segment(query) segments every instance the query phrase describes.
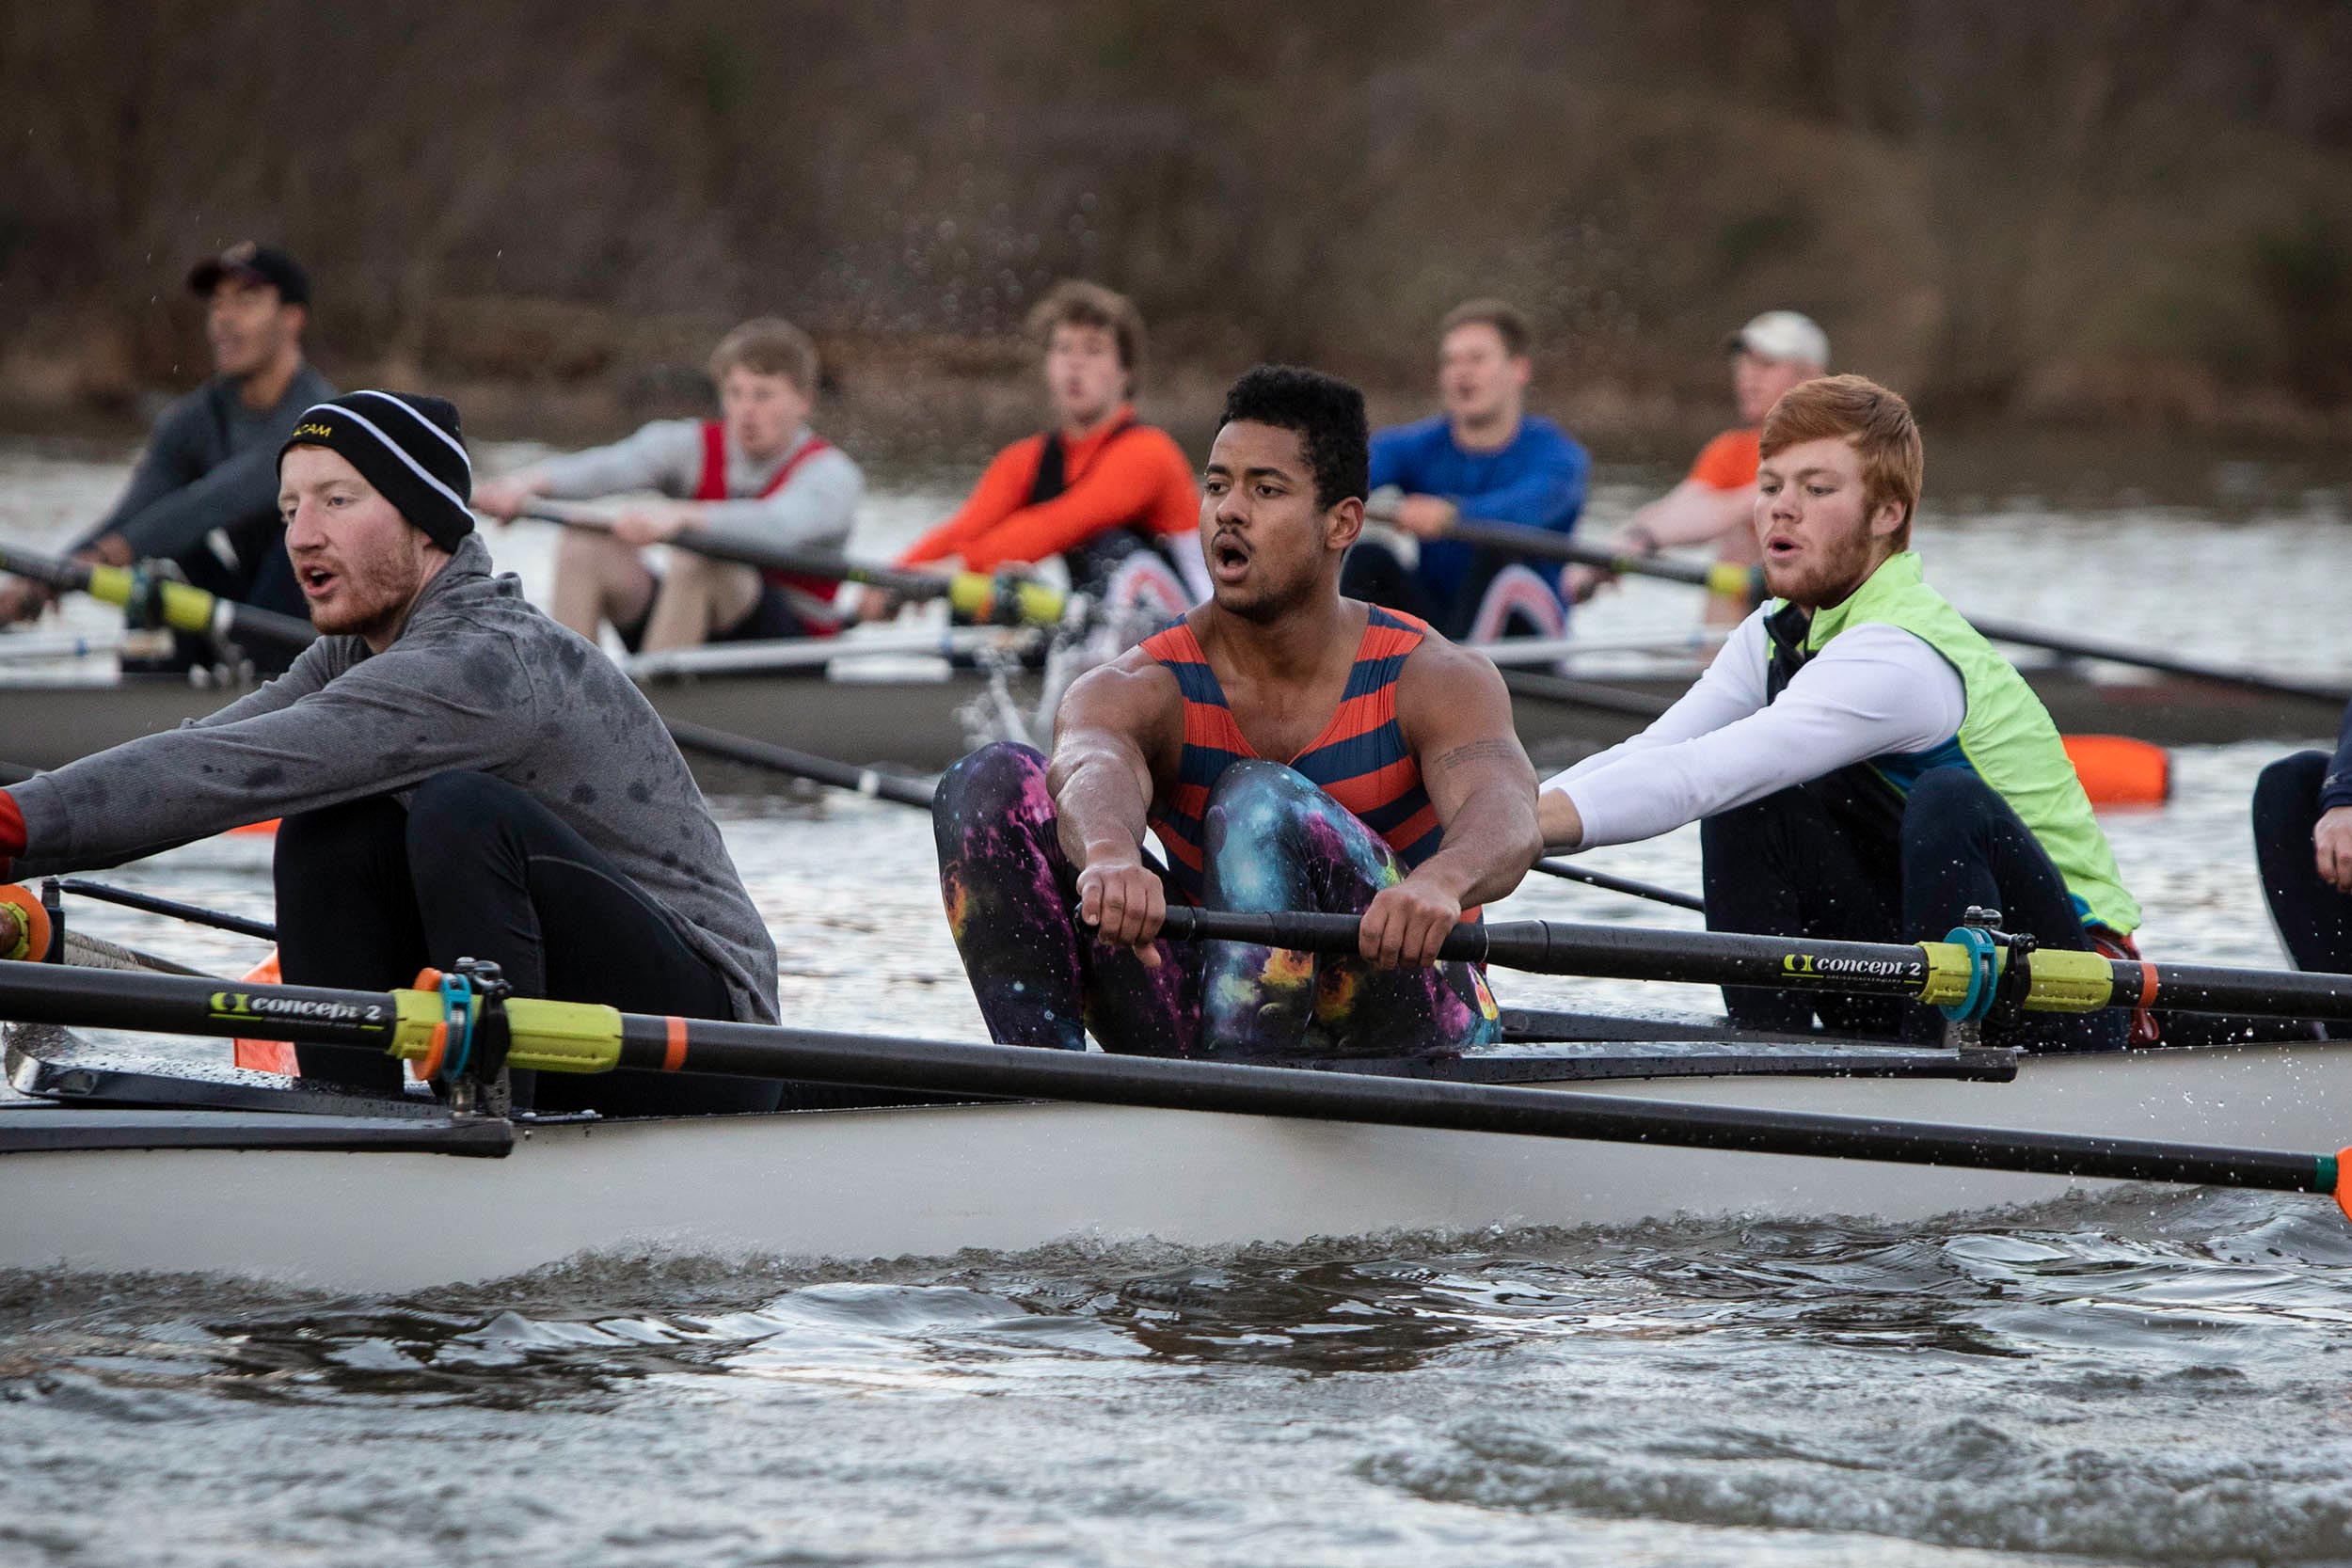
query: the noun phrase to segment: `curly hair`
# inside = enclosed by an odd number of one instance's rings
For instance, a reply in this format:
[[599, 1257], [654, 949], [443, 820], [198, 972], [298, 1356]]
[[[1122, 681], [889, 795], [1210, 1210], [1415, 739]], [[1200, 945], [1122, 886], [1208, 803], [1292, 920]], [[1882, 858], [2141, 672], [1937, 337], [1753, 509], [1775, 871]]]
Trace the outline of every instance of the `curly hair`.
[[1220, 425], [1248, 420], [1298, 434], [1314, 482], [1317, 506], [1327, 509], [1347, 499], [1364, 499], [1369, 494], [1369, 426], [1362, 394], [1353, 384], [1301, 367], [1261, 364], [1245, 372], [1228, 391]]

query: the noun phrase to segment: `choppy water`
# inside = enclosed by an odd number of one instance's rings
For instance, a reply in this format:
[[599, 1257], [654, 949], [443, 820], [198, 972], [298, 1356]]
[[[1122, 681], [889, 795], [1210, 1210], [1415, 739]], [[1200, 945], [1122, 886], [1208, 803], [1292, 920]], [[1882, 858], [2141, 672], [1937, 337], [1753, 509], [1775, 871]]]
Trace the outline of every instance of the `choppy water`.
[[[408, 1297], [342, 1299], [224, 1280], [0, 1275], [0, 1563], [1606, 1563], [2352, 1562], [2352, 1234], [2326, 1205], [2249, 1195], [2147, 1193], [1899, 1230], [1782, 1223], [1363, 1239], [1213, 1253], [1102, 1245], [887, 1264], [597, 1256], [544, 1275]], [[2352, 491], [2233, 465], [2184, 496], [2029, 501], [2022, 483], [1959, 505], [1921, 534], [1936, 578], [1963, 604], [2322, 674], [2352, 667], [2352, 626], [2338, 587]], [[978, 1023], [937, 913], [924, 819], [886, 804], [718, 801], [731, 847], [778, 940], [787, 1011], [807, 1022], [978, 1037]], [[2250, 874], [2244, 800], [2269, 746], [2184, 751], [2172, 806], [2108, 822], [2124, 872], [2149, 907], [2152, 951], [2238, 963], [2279, 959]], [[29, 447], [0, 450], [0, 536], [54, 539], [104, 502], [120, 464]], [[113, 879], [266, 917], [266, 843], [240, 838], [188, 847]], [[252, 960], [256, 943], [83, 905], [80, 927], [226, 969]], [[1555, 882], [1534, 882], [1499, 913], [1680, 925], [1692, 917]], [[1516, 979], [1505, 1000], [1686, 1009], [1708, 1005], [1703, 991]], [[1677, 590], [1634, 587], [1587, 620], [1596, 637], [1678, 629], [1691, 610]], [[1600, 867], [1688, 888], [1697, 880], [1693, 834], [1594, 856]], [[877, 540], [917, 527], [944, 498], [901, 492], [869, 518]], [[519, 529], [496, 543], [528, 578], [545, 570], [545, 539]], [[1629, 475], [1597, 507], [1621, 514], [1649, 479]]]

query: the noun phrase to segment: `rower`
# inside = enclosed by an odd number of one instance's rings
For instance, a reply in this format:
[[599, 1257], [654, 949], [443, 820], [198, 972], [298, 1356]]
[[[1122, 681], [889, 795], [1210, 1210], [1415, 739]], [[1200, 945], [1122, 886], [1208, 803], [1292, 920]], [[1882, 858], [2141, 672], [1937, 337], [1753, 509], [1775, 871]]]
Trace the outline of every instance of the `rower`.
[[[1089, 1027], [1107, 1051], [1155, 1054], [1446, 1053], [1500, 1037], [1499, 1013], [1476, 968], [1435, 960], [1440, 942], [1469, 910], [1515, 887], [1538, 850], [1532, 768], [1512, 731], [1508, 697], [1494, 668], [1409, 617], [1340, 596], [1341, 563], [1362, 528], [1368, 431], [1358, 389], [1311, 370], [1259, 366], [1231, 388], [1207, 467], [1198, 528], [1215, 583], [1212, 599], [1071, 688], [1058, 711], [1054, 758], [1005, 742], [969, 754], [943, 777], [933, 817], [948, 921], [994, 1040], [1079, 1050]], [[1326, 958], [1240, 943], [1174, 944], [1159, 937], [1168, 898], [1217, 909], [1361, 911], [1360, 957]], [[1164, 867], [1141, 847], [1149, 828], [1171, 858]]]
[[[206, 330], [215, 373], [194, 390], [173, 402], [155, 421], [144, 454], [112, 510], [73, 546], [77, 559], [123, 566], [141, 560], [169, 560], [188, 582], [226, 598], [299, 616], [306, 610], [282, 546], [283, 528], [277, 511], [276, 452], [304, 408], [334, 395], [334, 388], [305, 358], [302, 343], [312, 298], [307, 274], [287, 252], [247, 240], [198, 262], [187, 275], [187, 288], [206, 301]], [[37, 616], [55, 597], [49, 588], [20, 578], [0, 589], [0, 626]], [[210, 662], [215, 655], [202, 638], [175, 633], [175, 652], [163, 667], [182, 671]], [[260, 643], [244, 650], [247, 657], [281, 668], [296, 650]]]
[[[1772, 601], [1744, 619], [1688, 693], [1642, 734], [1549, 780], [1540, 800], [1546, 842], [1577, 849], [1647, 838], [1699, 820], [1709, 929], [1828, 940], [1906, 942], [1944, 938], [1974, 906], [2001, 911], [2004, 929], [2030, 934], [2041, 946], [2126, 955], [2140, 916], [2047, 713], [2022, 677], [1922, 578], [1920, 559], [1907, 547], [1923, 470], [1923, 443], [1905, 401], [1872, 382], [1851, 375], [1807, 381], [1781, 396], [1762, 424], [1755, 527]], [[1931, 1009], [1894, 1002], [1725, 988], [1729, 1014], [1741, 1026], [1798, 1032], [1819, 1019], [1834, 1030], [1927, 1037], [1941, 1022]], [[2017, 1032], [2028, 1049], [2112, 1048], [2125, 1044], [2126, 1014], [2036, 1015]]]
[[[605, 1004], [629, 1011], [764, 1022], [777, 1018], [775, 952], [684, 761], [650, 705], [615, 665], [524, 600], [516, 578], [496, 575], [466, 505], [471, 477], [455, 408], [439, 399], [359, 390], [304, 410], [280, 453], [281, 502], [292, 561], [320, 635], [285, 674], [203, 720], [130, 741], [0, 792], [0, 852], [23, 877], [104, 866], [262, 818], [280, 816], [274, 864], [282, 976], [289, 983], [386, 990], [467, 958], [497, 962], [517, 994]], [[778, 1091], [744, 1081], [642, 1073], [599, 1080], [561, 1075], [538, 1085], [537, 1108], [637, 1112], [771, 1108]], [[382, 1090], [398, 1087], [399, 1065], [371, 1052], [302, 1045], [302, 1074]]]
[[761, 316], [737, 326], [719, 342], [708, 366], [722, 406], [722, 419], [656, 420], [612, 445], [545, 460], [481, 486], [474, 504], [490, 516], [511, 520], [535, 497], [577, 499], [648, 490], [668, 499], [624, 507], [609, 532], [569, 530], [558, 547], [550, 612], [557, 621], [593, 641], [608, 620], [630, 651], [652, 651], [714, 642], [833, 635], [839, 624], [833, 580], [727, 562], [678, 548], [660, 575], [646, 563], [640, 547], [679, 539], [707, 527], [727, 527], [773, 544], [839, 548], [849, 537], [865, 482], [856, 463], [806, 425], [818, 388], [818, 355], [807, 334], [782, 319]]
[[[899, 566], [932, 568], [959, 561], [968, 572], [991, 573], [1061, 557], [1073, 587], [1112, 611], [1139, 607], [1158, 619], [1183, 611], [1207, 591], [1194, 538], [1199, 501], [1188, 459], [1166, 431], [1139, 420], [1132, 401], [1144, 350], [1144, 321], [1130, 299], [1083, 279], [1056, 284], [1029, 314], [1028, 328], [1041, 343], [1055, 428], [1018, 440], [996, 454], [959, 510], [900, 554]], [[877, 619], [896, 609], [889, 595], [876, 589], [865, 595], [863, 614]]]
[[1439, 323], [1438, 386], [1443, 411], [1423, 420], [1381, 431], [1373, 439], [1369, 467], [1373, 486], [1405, 491], [1388, 522], [1418, 541], [1418, 563], [1408, 566], [1395, 549], [1375, 538], [1359, 545], [1348, 563], [1343, 592], [1421, 617], [1452, 640], [1484, 642], [1516, 632], [1555, 638], [1565, 634], [1565, 606], [1550, 578], [1523, 564], [1443, 536], [1458, 519], [1499, 521], [1568, 533], [1584, 504], [1589, 460], [1584, 449], [1555, 422], [1524, 411], [1534, 340], [1521, 312], [1500, 300], [1474, 300], [1454, 308]]
[[[1758, 564], [1754, 516], [1760, 427], [1767, 412], [1789, 388], [1826, 373], [1830, 356], [1826, 334], [1806, 315], [1785, 309], [1763, 312], [1724, 341], [1740, 424], [1715, 436], [1702, 449], [1685, 479], [1664, 496], [1637, 511], [1613, 537], [1612, 549], [1646, 558], [1673, 546], [1717, 542], [1719, 561], [1752, 569]], [[1742, 621], [1754, 605], [1751, 598], [1716, 592], [1708, 594], [1704, 618], [1708, 626], [1728, 626]], [[1565, 577], [1571, 596], [1580, 604], [1616, 578], [1603, 569], [1578, 564]]]
[[[2282, 942], [2299, 970], [2352, 974], [2352, 707], [2347, 707], [2333, 755], [2313, 749], [2271, 763], [2259, 777], [2252, 802], [2255, 847], [2265, 895]], [[2352, 1028], [2339, 1023], [2327, 1025], [2332, 1038], [2352, 1037]]]

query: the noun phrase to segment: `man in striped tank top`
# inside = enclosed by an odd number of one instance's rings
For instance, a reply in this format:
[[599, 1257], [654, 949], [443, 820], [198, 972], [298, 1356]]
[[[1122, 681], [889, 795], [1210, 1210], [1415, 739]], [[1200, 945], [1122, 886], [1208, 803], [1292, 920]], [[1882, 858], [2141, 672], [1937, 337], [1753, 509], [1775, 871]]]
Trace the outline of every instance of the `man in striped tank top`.
[[[947, 917], [994, 1039], [1080, 1050], [1089, 1029], [1106, 1050], [1155, 1054], [1441, 1054], [1499, 1038], [1499, 1016], [1480, 973], [1435, 958], [1443, 936], [1480, 903], [1510, 893], [1539, 851], [1533, 770], [1514, 734], [1508, 699], [1496, 670], [1410, 617], [1341, 597], [1340, 568], [1362, 527], [1369, 442], [1362, 397], [1352, 386], [1307, 370], [1260, 366], [1232, 388], [1205, 473], [1200, 531], [1215, 591], [1210, 600], [1072, 688], [1058, 713], [1054, 758], [1004, 743], [970, 754], [944, 777], [933, 812]], [[1363, 914], [1360, 956], [1330, 958], [1229, 942], [1180, 948], [1159, 937], [1169, 897], [1219, 910], [1327, 910]], [[1143, 848], [1147, 830], [1159, 835], [1166, 865]]]

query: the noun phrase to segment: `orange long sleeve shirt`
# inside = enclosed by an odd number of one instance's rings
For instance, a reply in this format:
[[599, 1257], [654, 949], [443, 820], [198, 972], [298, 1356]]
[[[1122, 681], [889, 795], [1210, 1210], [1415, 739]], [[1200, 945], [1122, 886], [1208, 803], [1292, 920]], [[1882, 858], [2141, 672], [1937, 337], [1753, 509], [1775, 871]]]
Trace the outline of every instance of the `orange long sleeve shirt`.
[[1199, 524], [1199, 498], [1191, 467], [1175, 441], [1157, 427], [1137, 425], [1120, 431], [1133, 411], [1122, 406], [1095, 432], [1066, 449], [1066, 488], [1050, 501], [1028, 505], [1047, 436], [1030, 436], [1008, 447], [993, 459], [957, 513], [919, 539], [899, 557], [900, 565], [914, 565], [958, 556], [970, 570], [987, 572], [1008, 563], [1028, 563], [1059, 554], [1114, 529], [1131, 527], [1154, 536], [1191, 533]]

